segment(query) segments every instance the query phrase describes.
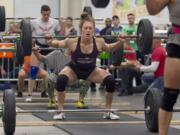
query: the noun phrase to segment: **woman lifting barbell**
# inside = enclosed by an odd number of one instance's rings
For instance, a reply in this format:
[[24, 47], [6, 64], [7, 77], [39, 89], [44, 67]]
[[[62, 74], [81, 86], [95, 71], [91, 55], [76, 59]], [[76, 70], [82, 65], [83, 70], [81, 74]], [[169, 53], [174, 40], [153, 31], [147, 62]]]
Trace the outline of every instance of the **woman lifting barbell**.
[[[94, 34], [95, 24], [94, 19], [86, 13], [82, 13], [80, 22], [79, 26], [81, 31], [81, 35], [78, 39], [78, 37], [74, 38], [69, 38], [60, 41], [52, 39], [51, 35], [46, 35], [46, 39], [48, 44], [53, 47], [60, 48], [67, 48], [71, 51], [72, 60], [68, 65], [64, 67], [60, 73], [59, 73], [57, 81], [58, 104], [58, 108], [59, 110], [63, 110], [64, 106], [65, 90], [67, 83], [76, 81], [78, 79], [82, 79], [87, 80], [91, 82], [98, 83], [103, 83], [105, 84], [107, 93], [106, 98], [106, 108], [111, 110], [114, 88], [114, 78], [105, 70], [98, 67], [96, 67], [96, 59], [100, 51], [113, 51], [120, 47], [122, 45], [123, 45], [124, 40], [124, 36], [122, 35], [118, 37], [118, 41], [114, 43], [110, 44], [107, 45], [103, 39], [104, 38], [93, 38]], [[109, 112], [104, 114], [103, 118], [108, 119], [119, 119], [119, 116], [111, 112]], [[56, 115], [52, 118], [61, 120], [65, 118], [65, 114], [61, 113]]]

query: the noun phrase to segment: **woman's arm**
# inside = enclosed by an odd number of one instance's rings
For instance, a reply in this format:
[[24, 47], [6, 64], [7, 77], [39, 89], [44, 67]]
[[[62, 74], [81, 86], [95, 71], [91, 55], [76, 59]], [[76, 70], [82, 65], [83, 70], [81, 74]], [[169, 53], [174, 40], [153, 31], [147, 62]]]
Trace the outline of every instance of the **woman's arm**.
[[148, 11], [150, 15], [154, 15], [158, 13], [168, 5], [168, 3], [172, 0], [146, 0], [146, 6]]
[[108, 44], [106, 44], [104, 40], [101, 40], [102, 44], [101, 42], [102, 46], [102, 49], [103, 51], [112, 52], [114, 51], [120, 47], [122, 47], [125, 41], [125, 40], [124, 36], [126, 35], [121, 35], [117, 38], [117, 42]]
[[112, 52], [119, 48], [121, 46], [123, 46], [123, 42], [119, 41], [117, 41], [117, 42], [109, 44], [104, 43], [106, 44], [104, 44], [102, 49], [103, 51]]
[[67, 43], [68, 39], [60, 40], [52, 39], [48, 39], [48, 37], [45, 39], [47, 40], [47, 44], [52, 47], [57, 48], [68, 48]]

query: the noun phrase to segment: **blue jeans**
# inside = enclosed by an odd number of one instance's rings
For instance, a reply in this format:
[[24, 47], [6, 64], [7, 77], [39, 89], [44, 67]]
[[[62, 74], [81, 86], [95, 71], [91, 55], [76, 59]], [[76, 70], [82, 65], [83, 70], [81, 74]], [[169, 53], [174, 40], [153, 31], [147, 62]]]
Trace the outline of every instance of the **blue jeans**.
[[164, 87], [164, 82], [163, 77], [159, 77], [155, 78], [151, 85], [147, 88], [149, 89], [153, 88], [157, 88], [162, 91], [163, 91]]
[[153, 74], [147, 74], [149, 75], [144, 75], [142, 76], [142, 80], [149, 85], [148, 89], [155, 88], [157, 88], [161, 90], [162, 92], [164, 88], [164, 81], [162, 75], [161, 77], [157, 77], [155, 78]]
[[142, 81], [147, 84], [150, 85], [151, 85], [154, 80], [154, 75], [152, 74], [143, 74], [142, 77]]

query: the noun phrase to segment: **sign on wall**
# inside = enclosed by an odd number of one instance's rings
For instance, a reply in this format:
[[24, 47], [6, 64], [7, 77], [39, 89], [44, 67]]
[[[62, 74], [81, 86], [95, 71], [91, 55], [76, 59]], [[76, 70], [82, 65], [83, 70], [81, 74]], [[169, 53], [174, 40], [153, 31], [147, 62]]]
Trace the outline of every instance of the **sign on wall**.
[[148, 14], [145, 4], [145, 0], [113, 0], [113, 14], [118, 15], [120, 16], [118, 17], [120, 17], [122, 21], [127, 20], [127, 14], [130, 13], [135, 13], [136, 17], [139, 17], [148, 15]]

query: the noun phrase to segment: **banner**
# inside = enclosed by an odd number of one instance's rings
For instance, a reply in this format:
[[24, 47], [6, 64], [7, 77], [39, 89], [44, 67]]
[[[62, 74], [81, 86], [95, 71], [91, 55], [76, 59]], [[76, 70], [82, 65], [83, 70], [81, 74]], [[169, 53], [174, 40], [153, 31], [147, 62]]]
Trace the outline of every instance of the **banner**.
[[113, 15], [117, 15], [119, 16], [121, 21], [126, 21], [127, 19], [127, 14], [130, 13], [134, 13], [138, 19], [138, 17], [139, 17], [148, 15], [147, 8], [146, 10], [145, 0], [113, 0]]

